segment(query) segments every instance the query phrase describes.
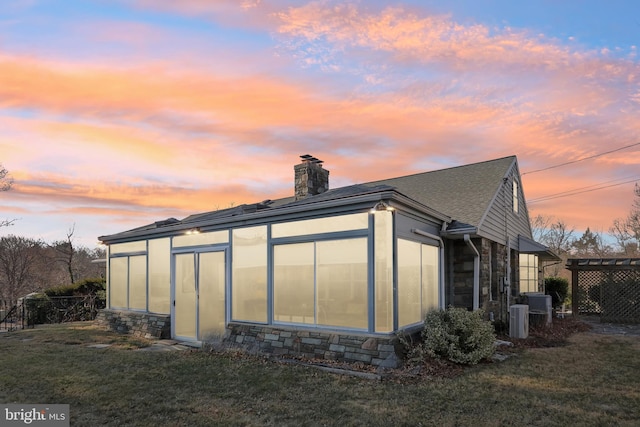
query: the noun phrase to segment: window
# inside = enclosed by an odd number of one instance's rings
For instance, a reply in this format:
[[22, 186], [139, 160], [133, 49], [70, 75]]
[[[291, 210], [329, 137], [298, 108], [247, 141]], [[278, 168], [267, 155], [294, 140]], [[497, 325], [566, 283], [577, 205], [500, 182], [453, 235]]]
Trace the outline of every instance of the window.
[[232, 319], [242, 321], [267, 322], [267, 226], [262, 226], [237, 229], [233, 230], [232, 256], [233, 262], [232, 281]]
[[367, 238], [355, 238], [334, 240], [274, 245], [274, 322], [297, 323], [360, 329], [368, 329], [367, 266]]
[[367, 268], [367, 238], [362, 238], [316, 242], [317, 299], [318, 323], [324, 325], [363, 329], [368, 329]]
[[109, 246], [109, 251], [110, 255], [138, 252], [145, 252], [147, 248], [146, 247], [146, 240], [139, 241], [129, 242], [125, 243], [113, 244]]
[[170, 287], [171, 283], [170, 270], [170, 238], [164, 238], [162, 239], [153, 239], [148, 241], [148, 278], [149, 284], [148, 311], [154, 313], [170, 314]]
[[315, 219], [296, 221], [272, 225], [272, 237], [275, 238], [334, 232], [368, 229], [368, 213], [353, 214], [329, 217]]
[[109, 306], [112, 308], [128, 308], [128, 257], [110, 258], [109, 279]]
[[438, 268], [439, 252], [437, 247], [403, 239], [398, 239], [398, 324], [401, 327], [421, 322], [428, 310], [439, 307], [439, 277]]
[[146, 255], [141, 255], [137, 256], [129, 256], [129, 308], [135, 310], [147, 310], [147, 292], [146, 285], [147, 281], [146, 260], [147, 259]]
[[538, 259], [537, 255], [529, 254], [519, 254], [519, 293], [534, 292], [539, 292], [538, 279]]
[[120, 256], [110, 258], [109, 284], [109, 307], [114, 308], [141, 310], [147, 311], [147, 278], [146, 255], [131, 255], [129, 256]]
[[393, 331], [393, 318], [394, 314], [393, 299], [393, 276], [394, 272], [393, 251], [393, 216], [392, 212], [386, 211], [376, 211], [374, 216], [375, 238], [375, 274], [375, 332], [389, 332]]
[[512, 204], [514, 213], [518, 213], [519, 207], [519, 185], [518, 181], [514, 178], [512, 187], [513, 191]]
[[228, 230], [223, 231], [201, 233], [189, 234], [173, 237], [173, 246], [176, 247], [195, 246], [200, 245], [210, 245], [222, 243], [228, 243], [229, 235]]
[[315, 243], [302, 243], [300, 244], [286, 244], [274, 246], [274, 321], [296, 323], [315, 324]]
[[428, 311], [439, 308], [439, 248], [437, 247], [423, 244], [421, 245], [422, 267], [422, 275], [421, 279], [422, 291], [422, 321]]

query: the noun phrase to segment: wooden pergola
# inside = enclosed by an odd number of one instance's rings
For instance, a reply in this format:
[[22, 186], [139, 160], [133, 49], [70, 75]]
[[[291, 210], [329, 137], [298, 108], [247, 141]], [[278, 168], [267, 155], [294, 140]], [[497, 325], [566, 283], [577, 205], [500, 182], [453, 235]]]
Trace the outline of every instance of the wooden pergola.
[[596, 314], [601, 316], [601, 320], [606, 321], [626, 323], [640, 323], [640, 258], [569, 258], [565, 267], [572, 272], [572, 311], [574, 315], [581, 314]]

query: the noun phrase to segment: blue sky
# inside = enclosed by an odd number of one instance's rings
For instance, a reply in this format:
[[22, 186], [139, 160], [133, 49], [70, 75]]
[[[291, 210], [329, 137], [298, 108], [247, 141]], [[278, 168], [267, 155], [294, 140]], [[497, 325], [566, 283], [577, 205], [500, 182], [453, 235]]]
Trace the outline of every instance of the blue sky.
[[[63, 238], [74, 223], [78, 242], [92, 247], [98, 235], [111, 234], [161, 219], [290, 195], [293, 185], [293, 167], [300, 154], [310, 153], [325, 161], [333, 187], [403, 175], [517, 154], [522, 173], [589, 157], [618, 148], [622, 150], [522, 177], [531, 215], [551, 215], [582, 231], [587, 227], [605, 233], [616, 218], [625, 217], [632, 205], [634, 183], [640, 179], [640, 67], [637, 54], [637, 36], [640, 32], [640, 3], [629, 1], [341, 1], [122, 0], [118, 1], [11, 0], [0, 3], [0, 161], [16, 180], [12, 190], [2, 194], [0, 218], [16, 219], [15, 224], [0, 231], [52, 241]], [[547, 198], [563, 191], [578, 194], [551, 199]]]

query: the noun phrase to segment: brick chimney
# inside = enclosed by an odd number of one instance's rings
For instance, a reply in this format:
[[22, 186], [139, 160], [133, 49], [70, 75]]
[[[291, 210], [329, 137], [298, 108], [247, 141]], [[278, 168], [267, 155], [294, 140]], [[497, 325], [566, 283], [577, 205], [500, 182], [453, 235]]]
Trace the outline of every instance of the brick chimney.
[[300, 156], [303, 162], [294, 166], [295, 176], [295, 199], [296, 201], [328, 191], [329, 187], [329, 171], [322, 167], [322, 161], [308, 154]]

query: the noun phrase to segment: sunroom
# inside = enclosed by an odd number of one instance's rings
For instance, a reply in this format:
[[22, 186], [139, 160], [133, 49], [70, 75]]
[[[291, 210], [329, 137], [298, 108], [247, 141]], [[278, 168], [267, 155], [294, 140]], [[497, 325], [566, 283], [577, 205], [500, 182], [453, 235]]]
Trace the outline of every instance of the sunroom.
[[[109, 247], [108, 287], [108, 312], [134, 312], [154, 318], [169, 315], [172, 338], [197, 342], [224, 341], [260, 346], [260, 351], [316, 353], [318, 345], [326, 353], [337, 335], [355, 337], [393, 337], [396, 331], [419, 326], [427, 310], [444, 306], [443, 253], [439, 231], [449, 218], [399, 193], [389, 186], [351, 186], [277, 206], [266, 202], [192, 216], [181, 221], [167, 220], [116, 235], [101, 237]], [[275, 331], [278, 338], [266, 346], [260, 339], [265, 333], [273, 337]], [[303, 345], [314, 335], [313, 345]], [[325, 336], [327, 349], [322, 348]]]

